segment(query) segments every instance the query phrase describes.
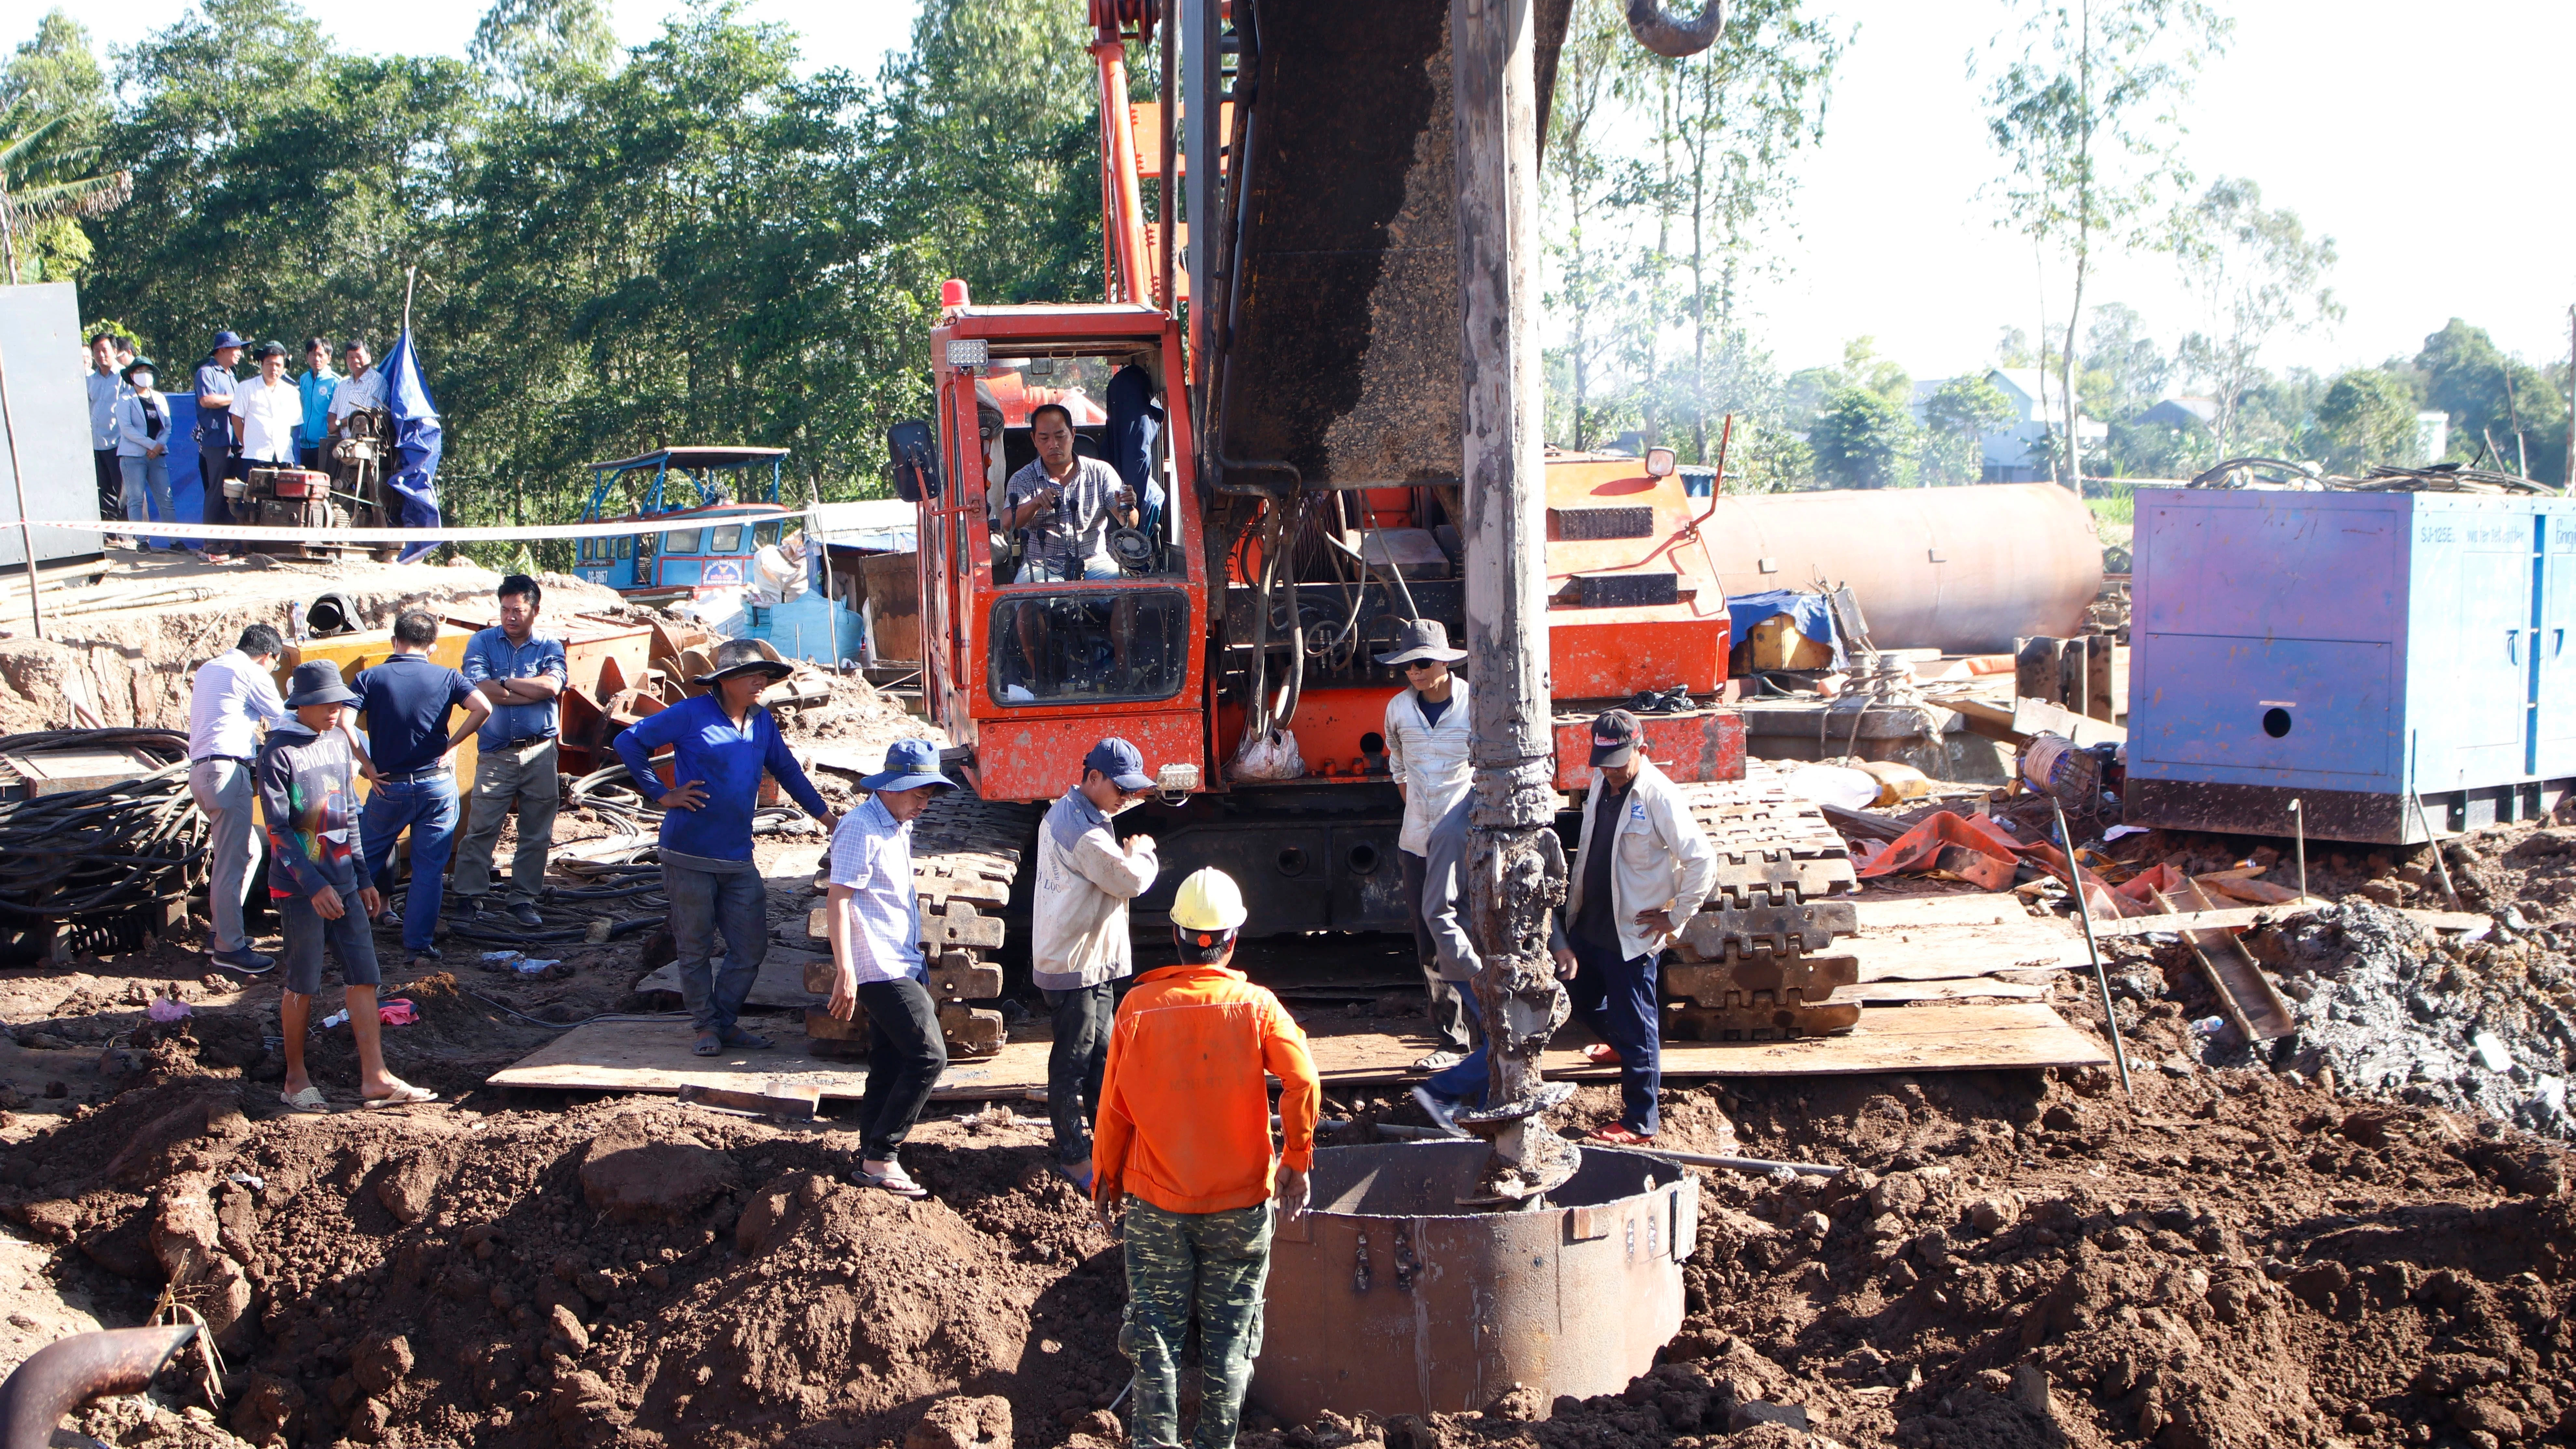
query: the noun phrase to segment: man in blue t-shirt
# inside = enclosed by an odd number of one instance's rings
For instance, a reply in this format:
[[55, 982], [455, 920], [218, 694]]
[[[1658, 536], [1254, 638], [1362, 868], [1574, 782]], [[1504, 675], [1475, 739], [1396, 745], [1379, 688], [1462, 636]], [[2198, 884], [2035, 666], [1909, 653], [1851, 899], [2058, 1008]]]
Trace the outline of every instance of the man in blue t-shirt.
[[[396, 617], [391, 654], [381, 663], [358, 674], [355, 682], [370, 743], [372, 789], [363, 811], [364, 875], [390, 902], [393, 880], [391, 857], [395, 838], [407, 827], [411, 832], [411, 884], [402, 912], [387, 908], [378, 920], [399, 930], [414, 967], [434, 964], [442, 958], [434, 943], [446, 868], [457, 827], [458, 801], [450, 753], [485, 723], [492, 705], [460, 672], [434, 662], [426, 652], [437, 640], [439, 619], [423, 609], [406, 609]], [[465, 708], [465, 722], [451, 733], [447, 728], [451, 708]]]
[[498, 585], [499, 625], [478, 631], [468, 643], [462, 674], [491, 705], [491, 715], [478, 734], [477, 770], [455, 878], [456, 891], [471, 914], [481, 914], [494, 882], [494, 859], [501, 828], [515, 816], [517, 834], [506, 911], [512, 921], [535, 930], [546, 925], [537, 907], [561, 796], [558, 777], [558, 696], [568, 680], [567, 652], [561, 639], [536, 627], [543, 593], [537, 581], [523, 574], [509, 574]]
[[[716, 651], [713, 671], [692, 681], [713, 690], [651, 715], [617, 735], [614, 747], [638, 790], [666, 811], [659, 831], [659, 853], [685, 1003], [698, 1027], [697, 1055], [771, 1047], [771, 1039], [735, 1025], [768, 948], [767, 888], [754, 859], [752, 834], [761, 777], [765, 772], [830, 833], [840, 819], [811, 784], [757, 697], [792, 669], [758, 640], [727, 640]], [[652, 765], [652, 755], [666, 744], [672, 747], [673, 777], [667, 789]], [[719, 931], [727, 948], [720, 972], [710, 961]]]

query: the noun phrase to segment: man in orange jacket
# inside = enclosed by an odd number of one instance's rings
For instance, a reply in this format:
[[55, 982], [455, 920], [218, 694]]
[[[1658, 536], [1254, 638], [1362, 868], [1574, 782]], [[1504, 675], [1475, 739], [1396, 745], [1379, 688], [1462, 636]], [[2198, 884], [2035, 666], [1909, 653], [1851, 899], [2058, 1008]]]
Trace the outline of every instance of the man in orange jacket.
[[[1139, 1449], [1178, 1449], [1178, 1359], [1195, 1311], [1200, 1333], [1201, 1405], [1192, 1442], [1196, 1449], [1231, 1449], [1260, 1338], [1274, 1203], [1290, 1221], [1306, 1209], [1321, 1088], [1302, 1031], [1274, 995], [1228, 967], [1246, 913], [1239, 889], [1223, 872], [1206, 867], [1183, 882], [1170, 911], [1181, 964], [1141, 974], [1118, 1008], [1107, 1058], [1094, 1147], [1095, 1199], [1103, 1224], [1115, 1228], [1124, 1209], [1128, 1305], [1119, 1344], [1137, 1366], [1133, 1438]], [[1274, 1158], [1265, 1071], [1280, 1078], [1281, 1145]]]

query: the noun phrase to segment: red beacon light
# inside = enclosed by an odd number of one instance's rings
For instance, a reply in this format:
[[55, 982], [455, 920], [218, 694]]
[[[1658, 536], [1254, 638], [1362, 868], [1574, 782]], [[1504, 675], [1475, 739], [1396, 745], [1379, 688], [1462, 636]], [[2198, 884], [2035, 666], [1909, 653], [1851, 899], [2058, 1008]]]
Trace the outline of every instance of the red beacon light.
[[968, 284], [961, 278], [952, 277], [941, 283], [940, 304], [946, 310], [961, 309], [970, 305]]

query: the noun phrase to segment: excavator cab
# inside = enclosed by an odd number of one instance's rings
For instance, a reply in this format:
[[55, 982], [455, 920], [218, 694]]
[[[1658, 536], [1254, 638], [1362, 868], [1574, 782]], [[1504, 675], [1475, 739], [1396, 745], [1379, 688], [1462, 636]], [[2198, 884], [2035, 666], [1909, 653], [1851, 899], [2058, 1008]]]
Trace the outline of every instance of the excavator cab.
[[[1197, 509], [1174, 501], [1193, 499], [1186, 409], [1169, 389], [1182, 375], [1177, 326], [1156, 308], [1131, 305], [977, 308], [964, 303], [961, 285], [933, 337], [938, 411], [928, 430], [928, 475], [920, 494], [926, 689], [934, 717], [958, 744], [972, 748], [976, 782], [988, 799], [1045, 799], [1071, 783], [1064, 770], [1104, 734], [1131, 739], [1175, 792], [1196, 787], [1206, 764], [1205, 670], [1208, 608]], [[1044, 530], [1009, 527], [1008, 483], [1038, 460], [1032, 415], [1049, 404], [1065, 407], [1075, 428], [1075, 452], [1100, 458], [1121, 474], [1120, 506], [1111, 517], [1057, 515], [1057, 533], [1069, 545], [1051, 556]]]

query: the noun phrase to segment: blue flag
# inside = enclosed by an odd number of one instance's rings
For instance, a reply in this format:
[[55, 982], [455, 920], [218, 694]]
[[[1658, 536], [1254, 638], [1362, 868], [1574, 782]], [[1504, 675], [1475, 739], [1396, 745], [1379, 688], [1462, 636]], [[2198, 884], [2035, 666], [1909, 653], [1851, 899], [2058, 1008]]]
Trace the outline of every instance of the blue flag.
[[[443, 448], [442, 428], [420, 367], [411, 333], [406, 330], [379, 367], [384, 380], [388, 412], [395, 434], [396, 465], [385, 484], [399, 500], [397, 527], [422, 529], [435, 528], [442, 522], [435, 476]], [[410, 562], [431, 550], [437, 539], [405, 547], [400, 561]]]

